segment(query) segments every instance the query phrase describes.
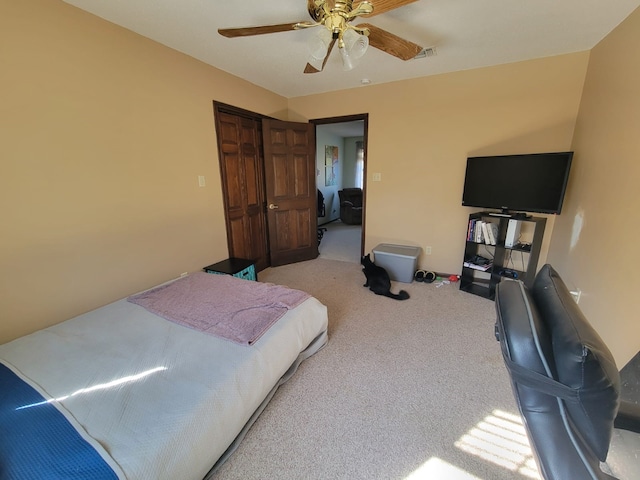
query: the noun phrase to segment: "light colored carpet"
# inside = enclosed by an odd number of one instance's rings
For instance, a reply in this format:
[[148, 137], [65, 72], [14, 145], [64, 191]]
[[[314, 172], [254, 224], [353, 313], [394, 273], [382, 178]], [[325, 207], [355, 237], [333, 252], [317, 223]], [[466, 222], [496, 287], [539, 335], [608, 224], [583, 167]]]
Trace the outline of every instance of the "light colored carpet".
[[338, 220], [321, 226], [327, 229], [319, 246], [319, 258], [331, 260], [336, 260], [354, 263], [360, 263], [361, 239], [361, 234], [362, 230], [360, 225], [348, 225]]
[[303, 363], [294, 377], [281, 387], [232, 457], [219, 470], [216, 479], [284, 479], [511, 480], [538, 478], [519, 417], [494, 332], [495, 313], [493, 301], [458, 291], [458, 285], [412, 284], [394, 283], [394, 292], [403, 287], [412, 295], [408, 301], [398, 301], [375, 295], [363, 287], [364, 277], [359, 264], [320, 259], [265, 270], [258, 275], [260, 281], [282, 284], [307, 291], [327, 305], [329, 314], [329, 343], [324, 349]]

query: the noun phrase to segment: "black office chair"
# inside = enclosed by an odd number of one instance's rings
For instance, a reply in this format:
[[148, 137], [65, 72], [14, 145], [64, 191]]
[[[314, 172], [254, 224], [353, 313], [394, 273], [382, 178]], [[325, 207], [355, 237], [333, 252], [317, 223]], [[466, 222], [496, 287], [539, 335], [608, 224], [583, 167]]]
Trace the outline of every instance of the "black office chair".
[[537, 275], [531, 291], [519, 280], [504, 279], [497, 287], [495, 303], [497, 312], [496, 335], [500, 342], [504, 361], [510, 376], [515, 398], [542, 477], [546, 480], [623, 480], [640, 479], [640, 406], [636, 403], [622, 402], [620, 398], [620, 375], [610, 351], [583, 315], [560, 276], [550, 265], [545, 265]]
[[[326, 208], [323, 193], [317, 188], [317, 217], [325, 217]], [[317, 227], [317, 242], [319, 246], [324, 235], [328, 228], [322, 227]]]

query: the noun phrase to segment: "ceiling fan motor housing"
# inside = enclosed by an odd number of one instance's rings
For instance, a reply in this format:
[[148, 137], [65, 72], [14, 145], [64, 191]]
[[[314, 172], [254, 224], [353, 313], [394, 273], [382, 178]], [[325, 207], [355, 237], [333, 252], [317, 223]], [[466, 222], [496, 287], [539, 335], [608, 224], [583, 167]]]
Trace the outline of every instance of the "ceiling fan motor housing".
[[[337, 39], [341, 38], [347, 28], [352, 28], [348, 22], [359, 15], [365, 15], [373, 12], [373, 6], [369, 2], [365, 0], [354, 10], [352, 0], [337, 0], [333, 2], [314, 3], [316, 7], [322, 7], [323, 11], [316, 20], [332, 32], [332, 38]], [[312, 18], [316, 18], [317, 10], [312, 11], [310, 7], [310, 14]], [[359, 34], [368, 34], [368, 31], [364, 32], [357, 28], [354, 28]]]

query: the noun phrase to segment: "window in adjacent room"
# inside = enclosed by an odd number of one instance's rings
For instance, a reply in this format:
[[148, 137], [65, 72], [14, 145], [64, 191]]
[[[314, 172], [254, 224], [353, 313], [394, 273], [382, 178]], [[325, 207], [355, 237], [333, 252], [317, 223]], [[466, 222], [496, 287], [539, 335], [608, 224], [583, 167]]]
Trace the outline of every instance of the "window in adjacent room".
[[364, 164], [364, 141], [357, 141], [356, 144], [355, 182], [355, 187], [363, 188]]

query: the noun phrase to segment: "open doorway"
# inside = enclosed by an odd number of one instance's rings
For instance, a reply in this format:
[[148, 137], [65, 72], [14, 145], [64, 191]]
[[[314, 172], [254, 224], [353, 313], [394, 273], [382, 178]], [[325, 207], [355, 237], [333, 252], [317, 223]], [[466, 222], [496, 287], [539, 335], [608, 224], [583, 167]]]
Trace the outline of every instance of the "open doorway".
[[320, 198], [324, 201], [324, 209], [318, 209], [318, 227], [322, 232], [319, 247], [319, 257], [324, 258], [358, 263], [363, 253], [366, 215], [366, 163], [368, 120], [368, 114], [311, 120], [315, 124], [316, 142], [316, 183]]

